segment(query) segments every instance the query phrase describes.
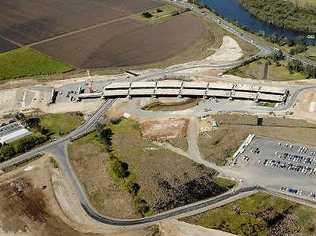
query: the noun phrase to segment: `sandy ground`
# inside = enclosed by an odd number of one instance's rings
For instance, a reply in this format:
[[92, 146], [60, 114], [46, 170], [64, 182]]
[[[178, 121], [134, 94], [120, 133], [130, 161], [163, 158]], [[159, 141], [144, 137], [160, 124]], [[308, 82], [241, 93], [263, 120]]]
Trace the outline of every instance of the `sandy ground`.
[[304, 93], [300, 96], [299, 97], [294, 110], [294, 117], [297, 118], [304, 119], [312, 122], [316, 122], [316, 90], [312, 90]]
[[213, 236], [231, 236], [234, 234], [232, 234], [217, 230], [209, 229], [199, 226], [190, 224], [183, 222], [175, 220], [169, 220], [167, 221], [162, 221], [159, 225], [161, 233], [161, 236]]
[[44, 112], [49, 113], [60, 113], [75, 112], [79, 111], [85, 114], [85, 113], [89, 113], [93, 112], [101, 105], [102, 101], [103, 100], [97, 100], [90, 102], [70, 103], [64, 103], [52, 104], [48, 106], [44, 105], [42, 106], [38, 106], [38, 108]]
[[17, 104], [16, 105], [16, 100], [17, 90], [19, 89], [12, 89], [10, 90], [2, 90], [0, 93], [0, 113], [2, 114], [4, 113], [8, 113], [14, 110]]
[[187, 119], [166, 118], [163, 118], [159, 119], [154, 119], [143, 121], [140, 123], [143, 136], [146, 138], [158, 140], [156, 139], [167, 139], [179, 137], [184, 137], [186, 133], [188, 123]]
[[228, 36], [224, 36], [223, 38], [223, 42], [220, 48], [216, 50], [216, 51], [214, 54], [204, 60], [207, 60], [219, 62], [224, 62], [222, 61], [228, 62], [235, 61], [239, 59], [243, 56], [243, 54], [242, 50], [237, 42], [232, 38]]

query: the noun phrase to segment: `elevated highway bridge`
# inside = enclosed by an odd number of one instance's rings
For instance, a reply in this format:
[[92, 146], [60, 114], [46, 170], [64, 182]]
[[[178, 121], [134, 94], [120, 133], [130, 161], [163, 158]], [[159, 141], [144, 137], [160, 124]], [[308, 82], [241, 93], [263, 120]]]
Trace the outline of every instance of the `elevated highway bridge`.
[[210, 83], [212, 82], [188, 82], [176, 80], [164, 80], [162, 81], [136, 82], [130, 82], [112, 83], [104, 87], [102, 96], [103, 98], [136, 97], [189, 97], [212, 98], [240, 99], [243, 100], [252, 100], [258, 102], [262, 101], [267, 102], [275, 102], [280, 103], [286, 101], [289, 92], [286, 88], [267, 86], [266, 85], [262, 86], [247, 84], [238, 84], [218, 82]]

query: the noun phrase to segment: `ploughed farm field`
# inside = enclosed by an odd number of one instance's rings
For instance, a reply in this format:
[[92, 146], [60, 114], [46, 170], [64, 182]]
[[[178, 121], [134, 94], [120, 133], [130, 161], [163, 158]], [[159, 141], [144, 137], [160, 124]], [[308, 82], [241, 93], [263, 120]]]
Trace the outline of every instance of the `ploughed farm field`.
[[[145, 20], [141, 20], [142, 13], [147, 11], [158, 12], [158, 8], [165, 10], [166, 3], [154, 0], [123, 0], [119, 1], [113, 0], [104, 1], [94, 0], [89, 1], [81, 0], [32, 0], [28, 1], [18, 0], [5, 0], [1, 2], [0, 23], [0, 54], [21, 47], [29, 47], [49, 56], [50, 58], [77, 68], [112, 68], [126, 66], [137, 66], [149, 64], [157, 64], [175, 57], [195, 47], [200, 47], [209, 39], [211, 45], [215, 38], [210, 26], [203, 20], [189, 12], [175, 8], [176, 14], [172, 12], [165, 12], [170, 15], [165, 20], [149, 23]], [[195, 56], [204, 50], [193, 50]], [[187, 53], [182, 58], [188, 58]], [[25, 75], [17, 75], [20, 77]]]

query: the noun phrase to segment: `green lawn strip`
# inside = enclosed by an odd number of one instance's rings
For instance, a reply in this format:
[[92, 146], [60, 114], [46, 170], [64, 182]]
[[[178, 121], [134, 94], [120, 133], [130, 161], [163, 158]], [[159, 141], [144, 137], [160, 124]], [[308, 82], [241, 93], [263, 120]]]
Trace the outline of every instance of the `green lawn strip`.
[[0, 80], [4, 80], [25, 77], [29, 76], [44, 75], [49, 75], [57, 73], [62, 73], [70, 71], [74, 69], [74, 67], [63, 63], [53, 59], [48, 56], [37, 51], [31, 48], [26, 47], [20, 48], [3, 53], [0, 54]]
[[45, 115], [40, 118], [40, 125], [48, 129], [52, 132], [57, 136], [61, 136], [69, 133], [73, 130], [79, 126], [84, 122], [83, 115], [80, 113], [59, 113], [57, 114], [49, 114]]
[[[264, 193], [258, 193], [246, 198], [238, 200], [225, 206], [208, 211], [195, 216], [185, 218], [184, 221], [200, 225], [204, 227], [217, 229], [240, 235], [267, 235], [270, 229], [271, 229], [278, 224], [282, 224], [282, 220], [286, 220], [286, 216], [290, 216], [295, 221], [291, 224], [284, 224], [284, 227], [293, 227], [294, 228], [304, 235], [315, 235], [315, 220], [314, 218], [316, 210], [287, 200]], [[291, 230], [290, 228], [286, 230]]]
[[232, 180], [225, 178], [219, 177], [215, 177], [214, 180], [214, 182], [218, 185], [227, 189], [228, 190], [232, 188], [236, 185], [236, 182]]

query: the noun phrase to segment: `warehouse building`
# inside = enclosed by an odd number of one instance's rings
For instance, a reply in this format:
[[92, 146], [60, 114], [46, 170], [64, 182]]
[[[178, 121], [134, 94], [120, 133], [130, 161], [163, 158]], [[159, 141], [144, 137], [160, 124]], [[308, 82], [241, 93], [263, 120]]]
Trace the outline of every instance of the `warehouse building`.
[[31, 132], [18, 122], [14, 121], [15, 122], [1, 124], [0, 131], [0, 143], [2, 144], [11, 142], [19, 139], [29, 135], [31, 134]]

